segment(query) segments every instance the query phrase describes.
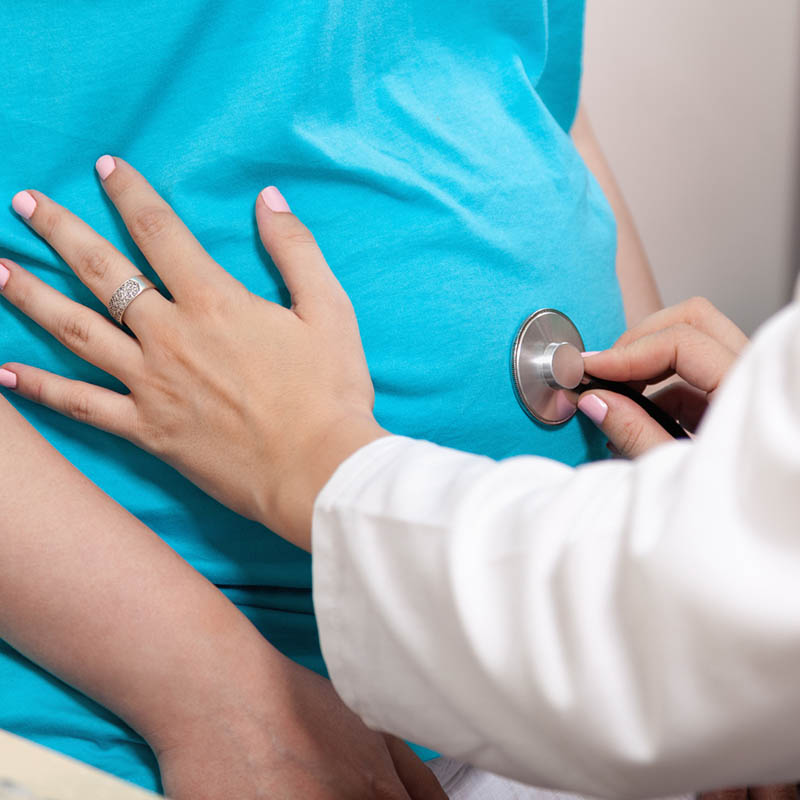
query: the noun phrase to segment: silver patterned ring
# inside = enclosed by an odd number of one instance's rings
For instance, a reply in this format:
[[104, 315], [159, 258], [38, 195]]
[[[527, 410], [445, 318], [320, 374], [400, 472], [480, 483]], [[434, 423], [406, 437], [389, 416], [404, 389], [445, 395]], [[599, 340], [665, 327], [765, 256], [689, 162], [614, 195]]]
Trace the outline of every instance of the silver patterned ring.
[[122, 324], [124, 314], [131, 302], [142, 293], [149, 289], [156, 289], [155, 285], [145, 276], [140, 274], [128, 279], [120, 285], [112, 295], [108, 303], [108, 310], [113, 319], [118, 323]]

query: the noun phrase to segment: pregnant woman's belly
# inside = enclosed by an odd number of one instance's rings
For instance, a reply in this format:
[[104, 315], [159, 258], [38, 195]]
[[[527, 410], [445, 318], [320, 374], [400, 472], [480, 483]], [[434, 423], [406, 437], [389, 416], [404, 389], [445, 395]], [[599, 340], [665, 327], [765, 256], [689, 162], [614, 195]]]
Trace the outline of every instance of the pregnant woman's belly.
[[[5, 44], [0, 122], [7, 145], [0, 166], [0, 192], [38, 187], [80, 215], [130, 256], [138, 258], [95, 181], [92, 165], [103, 151], [121, 155], [139, 168], [173, 205], [214, 257], [252, 290], [283, 303], [286, 293], [257, 239], [252, 209], [258, 190], [275, 182], [315, 236], [355, 305], [376, 390], [376, 416], [389, 430], [496, 457], [532, 452], [575, 464], [605, 455], [598, 432], [578, 419], [548, 430], [530, 421], [515, 401], [509, 374], [510, 349], [516, 328], [530, 311], [549, 305], [572, 316], [591, 350], [608, 346], [623, 328], [622, 308], [614, 272], [615, 227], [606, 202], [575, 152], [553, 108], [536, 92], [546, 49], [545, 5], [508, 3], [397, 4], [345, 3], [226, 3], [210, 19], [206, 4], [150, 1], [145, 15], [137, 5], [100, 2], [45, 20], [23, 3], [0, 10], [0, 27], [15, 33]], [[127, 444], [17, 399], [16, 406], [65, 456], [225, 591], [276, 646], [301, 663], [322, 671], [311, 602], [309, 559], [278, 537], [220, 507], [169, 468]], [[156, 786], [154, 761], [145, 744], [115, 718], [0, 644], [0, 725], [146, 785]], [[75, 358], [7, 305], [0, 328], [1, 356], [112, 386], [113, 381]], [[0, 253], [16, 258], [58, 289], [99, 307], [61, 261], [10, 213], [0, 225]]]

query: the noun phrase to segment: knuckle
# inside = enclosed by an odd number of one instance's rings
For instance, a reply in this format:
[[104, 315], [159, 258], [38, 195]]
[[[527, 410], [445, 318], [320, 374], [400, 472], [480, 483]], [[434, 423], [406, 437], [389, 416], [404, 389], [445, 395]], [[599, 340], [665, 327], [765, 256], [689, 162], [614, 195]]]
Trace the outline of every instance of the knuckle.
[[224, 296], [218, 287], [209, 285], [205, 282], [201, 282], [192, 288], [192, 303], [199, 312], [205, 315], [215, 313], [224, 309], [226, 305]]
[[316, 240], [309, 230], [298, 220], [292, 219], [291, 224], [287, 225], [283, 233], [283, 239], [290, 243], [303, 246], [316, 245]]
[[184, 336], [179, 319], [177, 324], [172, 324], [170, 320], [154, 320], [148, 331], [147, 340], [141, 343], [147, 359], [160, 359], [168, 363], [184, 352], [185, 348]]
[[131, 434], [132, 441], [140, 447], [157, 456], [163, 456], [169, 453], [169, 436], [163, 426], [155, 424], [139, 419], [136, 423]]
[[110, 271], [110, 262], [109, 255], [103, 248], [95, 247], [84, 250], [77, 259], [76, 268], [81, 278], [87, 282], [92, 283], [100, 283], [104, 282]]
[[85, 422], [90, 422], [94, 419], [93, 409], [90, 396], [83, 388], [75, 388], [68, 391], [65, 397], [64, 408], [68, 416], [78, 421]]
[[680, 322], [671, 328], [671, 338], [675, 341], [676, 345], [680, 345], [684, 346], [694, 340], [696, 332], [695, 328], [691, 324], [684, 322]]
[[628, 378], [634, 374], [636, 362], [634, 348], [630, 345], [624, 345], [619, 347], [615, 347], [612, 351], [624, 375]]
[[170, 213], [161, 207], [149, 206], [138, 210], [133, 215], [131, 221], [131, 232], [134, 238], [138, 241], [147, 241], [162, 236], [168, 228], [170, 224]]
[[310, 297], [315, 305], [326, 311], [331, 318], [339, 322], [352, 319], [355, 320], [355, 312], [351, 300], [344, 291], [331, 290], [329, 286], [314, 287], [313, 293]]
[[34, 294], [33, 285], [29, 280], [15, 282], [11, 285], [7, 286], [4, 292], [13, 302], [15, 306], [28, 315], [32, 308], [34, 299]]
[[117, 158], [117, 167], [105, 182], [106, 190], [117, 199], [136, 185], [136, 175], [131, 173], [129, 169], [119, 169], [121, 159]]
[[158, 398], [158, 410], [149, 402], [138, 408], [127, 435], [134, 443], [151, 453], [162, 458], [170, 458], [179, 446], [185, 426], [182, 411], [186, 407], [185, 396], [181, 397], [170, 382], [154, 380], [148, 388], [148, 394]]
[[141, 343], [146, 360], [154, 359], [153, 360], [169, 362], [180, 351], [180, 339], [172, 333], [171, 328], [157, 321], [156, 324], [151, 326], [149, 330], [147, 339]]
[[688, 299], [685, 304], [689, 314], [690, 318], [694, 319], [706, 317], [711, 314], [716, 310], [712, 303], [707, 298], [698, 295]]
[[344, 292], [333, 294], [329, 301], [336, 315], [342, 319], [357, 326], [357, 320], [354, 308], [350, 299]]
[[618, 435], [614, 443], [623, 454], [630, 455], [638, 452], [642, 440], [643, 432], [642, 428], [637, 422], [631, 421], [626, 421], [622, 426]]
[[91, 325], [88, 319], [83, 315], [67, 314], [60, 318], [56, 323], [54, 331], [57, 339], [70, 349], [74, 351], [84, 349], [89, 343], [91, 336]]
[[40, 376], [30, 376], [26, 382], [26, 391], [31, 400], [39, 404], [44, 404], [45, 394], [45, 384], [43, 378]]
[[145, 358], [151, 366], [148, 382], [151, 390], [161, 397], [170, 405], [180, 402], [182, 395], [182, 390], [176, 382], [174, 376], [177, 369], [192, 373], [203, 367], [198, 363], [198, 357], [189, 350], [180, 336], [171, 334], [168, 328], [163, 328], [155, 335], [150, 336], [145, 349]]
[[38, 221], [39, 230], [44, 238], [49, 240], [53, 237], [60, 223], [61, 215], [56, 209], [48, 209], [43, 211]]

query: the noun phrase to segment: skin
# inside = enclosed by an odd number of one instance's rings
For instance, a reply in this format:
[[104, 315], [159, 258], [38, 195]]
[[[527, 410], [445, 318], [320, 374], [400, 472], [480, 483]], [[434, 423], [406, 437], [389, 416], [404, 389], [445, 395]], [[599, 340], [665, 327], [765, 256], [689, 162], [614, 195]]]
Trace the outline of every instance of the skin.
[[[748, 341], [742, 331], [705, 299], [697, 297], [655, 313], [622, 335], [611, 350], [584, 357], [585, 368], [589, 373], [603, 378], [632, 384], [640, 390], [674, 377], [680, 378], [648, 396], [690, 432], [695, 432], [725, 376]], [[657, 445], [672, 441], [671, 436], [630, 399], [612, 392], [599, 390], [590, 392], [608, 406], [608, 413], [600, 427], [621, 455], [630, 458], [638, 457]]]
[[[21, 652], [118, 714], [147, 740], [158, 758], [165, 790], [174, 798], [314, 798], [329, 800], [356, 797], [401, 800], [445, 797], [434, 776], [403, 742], [369, 730], [341, 701], [328, 681], [284, 658], [270, 646], [235, 606], [151, 532], [89, 482], [44, 441], [4, 399], [0, 405], [5, 461], [15, 467], [4, 474], [4, 494], [16, 500], [6, 504], [0, 524], [0, 635]], [[166, 327], [161, 340], [150, 340], [146, 350], [105, 319], [81, 311], [12, 262], [2, 261], [12, 271], [3, 295], [36, 319], [47, 317], [60, 339], [101, 366], [115, 363], [119, 353], [124, 376], [147, 373], [155, 384], [165, 378], [156, 365], [168, 362], [209, 373], [202, 358], [191, 364], [171, 346]], [[90, 405], [94, 398], [123, 425], [134, 424], [156, 452], [171, 439], [170, 424], [151, 430], [145, 419], [129, 416], [134, 397], [85, 395], [86, 387], [40, 382], [38, 371], [20, 369], [19, 390], [33, 399], [65, 405], [73, 416], [87, 421], [106, 419]], [[40, 204], [31, 222], [71, 261], [80, 261], [88, 285], [103, 293], [114, 276], [104, 270], [103, 255], [89, 229], [36, 193]], [[131, 170], [129, 184], [118, 182], [120, 202], [129, 202], [140, 227], [140, 245], [159, 244], [156, 199], [136, 192], [145, 186]], [[191, 464], [229, 452], [228, 468], [242, 469], [244, 453], [232, 454], [223, 437], [208, 441]], [[231, 503], [255, 516], [261, 492], [238, 493]], [[137, 314], [164, 299], [150, 291], [126, 319], [135, 328]], [[228, 299], [235, 317], [249, 298], [233, 289]], [[180, 413], [210, 414], [207, 396]], [[163, 383], [153, 396], [161, 400], [175, 394]], [[190, 283], [188, 272], [174, 271], [176, 292], [182, 278]], [[317, 352], [317, 337], [307, 339], [308, 353]], [[223, 398], [233, 389], [223, 381], [217, 387]], [[357, 369], [349, 380], [370, 383]], [[212, 310], [197, 299], [207, 322]], [[229, 421], [248, 426], [247, 416]], [[176, 246], [183, 251], [188, 242], [182, 236]], [[313, 443], [316, 431], [308, 433], [307, 446]], [[283, 308], [284, 320], [296, 318]]]
[[[128, 337], [105, 317], [62, 297], [14, 262], [4, 261], [11, 273], [3, 295], [80, 356], [109, 371], [130, 389], [125, 395], [60, 377], [28, 365], [9, 363], [4, 366], [18, 377], [17, 391], [56, 410], [126, 438], [167, 461], [223, 503], [277, 531], [297, 545], [310, 549], [310, 523], [314, 499], [339, 464], [363, 445], [388, 434], [371, 415], [374, 397], [351, 305], [307, 228], [289, 210], [272, 211], [260, 195], [254, 207], [261, 238], [290, 291], [293, 306], [287, 309], [254, 296], [210, 258], [170, 208], [130, 165], [115, 157], [116, 168], [102, 183], [133, 237], [175, 299], [171, 303], [155, 291], [145, 292], [132, 303], [124, 319], [136, 337]], [[138, 270], [85, 224], [40, 192], [32, 191], [37, 207], [27, 223], [52, 245], [98, 297], [106, 300], [115, 287]], [[647, 340], [639, 376], [627, 375], [626, 379], [655, 383], [676, 372], [692, 383], [710, 362], [692, 353], [680, 321], [697, 335], [713, 336], [716, 329], [703, 328], [711, 306], [695, 301], [679, 310], [657, 312], [621, 338], [614, 350], [628, 357], [628, 348], [653, 329], [671, 329], [659, 339]], [[649, 417], [617, 403], [613, 395], [603, 429], [622, 453], [636, 456], [642, 449], [627, 430], [623, 439], [614, 420], [644, 428], [651, 424]], [[590, 357], [586, 367], [601, 378], [622, 374], [607, 354]], [[735, 354], [746, 339], [716, 311], [716, 328], [735, 338], [728, 350]], [[653, 346], [667, 337], [682, 356], [667, 364]], [[730, 357], [714, 368], [717, 383], [730, 363]], [[200, 432], [196, 419], [205, 420]]]
[[[209, 257], [165, 203], [131, 166], [115, 157], [115, 170], [102, 182], [133, 237], [175, 298], [171, 303], [155, 292], [146, 292], [132, 304], [125, 317], [136, 338], [128, 337], [103, 317], [64, 298], [15, 263], [3, 260], [10, 274], [4, 295], [78, 354], [119, 378], [131, 390], [125, 395], [61, 378], [27, 365], [8, 363], [4, 367], [17, 376], [17, 392], [63, 413], [126, 438], [168, 461], [200, 486], [237, 511], [258, 520], [300, 546], [310, 549], [311, 514], [315, 497], [339, 464], [363, 445], [387, 434], [372, 417], [373, 394], [351, 304], [326, 264], [310, 232], [289, 211], [271, 211], [260, 195], [255, 210], [262, 241], [280, 270], [293, 299], [289, 310], [253, 296]], [[658, 381], [671, 371], [695, 380], [710, 397], [729, 364], [719, 353], [736, 353], [730, 328], [703, 329], [703, 315], [693, 306], [645, 322], [608, 354], [589, 357], [587, 368], [601, 377], [618, 378], [624, 366], [628, 380]], [[62, 255], [86, 284], [104, 303], [115, 287], [138, 270], [76, 218], [41, 193], [32, 191], [37, 206], [28, 223]], [[612, 400], [603, 428], [623, 453], [646, 449], [642, 437], [630, 435], [632, 415]], [[711, 341], [701, 359], [685, 327]], [[717, 372], [708, 383], [700, 366], [709, 364], [709, 351]], [[639, 371], [632, 352], [651, 365]], [[307, 714], [318, 706], [301, 704]], [[175, 750], [165, 746], [160, 751], [170, 756]]]
[[[386, 795], [406, 796], [400, 782], [412, 796], [440, 796], [432, 778], [401, 742], [366, 730], [340, 702], [327, 682], [289, 661], [268, 645], [231, 603], [151, 533], [71, 468], [5, 401], [0, 406], [7, 454], [18, 467], [3, 486], [11, 496], [25, 500], [3, 516], [3, 550], [0, 554], [0, 633], [17, 649], [116, 712], [147, 739], [157, 754], [166, 791], [173, 797], [261, 796], [295, 796], [301, 787], [308, 796], [372, 796], [364, 784], [384, 785]], [[89, 336], [104, 347], [89, 359], [110, 371], [122, 353], [129, 368], [143, 368], [136, 346], [105, 319], [96, 319], [74, 305], [61, 306], [59, 297], [7, 260], [14, 275], [5, 295], [36, 319], [49, 319], [58, 338], [73, 349]], [[104, 302], [120, 275], [108, 271], [103, 246], [79, 220], [47, 210], [47, 199], [33, 191], [40, 207], [31, 222], [72, 263], [80, 264], [87, 283]], [[31, 373], [17, 388], [41, 401], [69, 407], [72, 416], [89, 421], [90, 408], [80, 387], [40, 382]], [[135, 211], [142, 247], [159, 228], [159, 203]], [[137, 316], [157, 297], [142, 297], [126, 316], [129, 326], [137, 328]], [[198, 256], [200, 247], [188, 236], [176, 242], [183, 255]], [[107, 403], [109, 419], [128, 413], [129, 405]], [[302, 285], [296, 283], [294, 309], [302, 315], [305, 302]], [[169, 280], [177, 287], [192, 279], [175, 269]], [[53, 602], [42, 604], [39, 586], [48, 584]], [[142, 195], [125, 207], [125, 186], [119, 186], [121, 208], [135, 208]], [[155, 242], [166, 260], [172, 256], [163, 236]], [[55, 561], [38, 555], [51, 550], [55, 540], [60, 557]], [[93, 600], [101, 587], [108, 602], [99, 607]], [[331, 469], [320, 462], [322, 477], [312, 485], [323, 483]], [[259, 515], [244, 497], [237, 507]], [[304, 697], [302, 717], [292, 698]], [[90, 647], [94, 656], [88, 664], [82, 656]], [[340, 720], [334, 736], [330, 728], [331, 719]], [[46, 497], [39, 497], [38, 486], [48, 486]], [[162, 356], [172, 354], [162, 341]], [[367, 439], [374, 426], [365, 423]], [[135, 618], [125, 610], [137, 607]]]
[[3, 494], [16, 500], [6, 504], [0, 525], [0, 635], [15, 648], [116, 713], [143, 736], [157, 756], [166, 794], [179, 800], [202, 800], [309, 797], [319, 800], [350, 798], [445, 798], [434, 777], [402, 741], [368, 730], [357, 716], [346, 708], [328, 681], [285, 658], [271, 646], [229, 600], [152, 532], [109, 498], [59, 455], [4, 399], [0, 398], [4, 457]]
[[[138, 172], [118, 157], [115, 170], [101, 183], [140, 249], [169, 289], [173, 303], [154, 290], [143, 293], [129, 306], [124, 319], [136, 337], [129, 336], [106, 317], [69, 300], [13, 261], [2, 259], [10, 274], [2, 295], [50, 332], [73, 352], [115, 376], [130, 390], [127, 395], [57, 376], [28, 365], [9, 363], [3, 366], [17, 376], [16, 392], [81, 421], [126, 438], [169, 463], [230, 508], [273, 529], [297, 532], [309, 529], [314, 498], [339, 463], [358, 448], [386, 433], [372, 416], [374, 394], [350, 301], [332, 274], [308, 229], [292, 214], [270, 211], [260, 194], [255, 208], [261, 238], [291, 293], [292, 307], [287, 309], [256, 296], [213, 261], [171, 209]], [[104, 300], [138, 269], [79, 219], [40, 192], [31, 190], [37, 206], [27, 223], [61, 254], [91, 291]], [[198, 437], [195, 420], [206, 420], [205, 434]], [[217, 478], [222, 472], [239, 478], [221, 484]], [[288, 421], [305, 420], [288, 431]], [[297, 367], [314, 364], [313, 372]]]
[[629, 208], [592, 128], [588, 114], [584, 106], [580, 104], [571, 132], [571, 137], [579, 153], [601, 187], [613, 211], [617, 222], [618, 240], [616, 271], [622, 294], [627, 324], [631, 328], [649, 315], [661, 309], [663, 305], [645, 250]]

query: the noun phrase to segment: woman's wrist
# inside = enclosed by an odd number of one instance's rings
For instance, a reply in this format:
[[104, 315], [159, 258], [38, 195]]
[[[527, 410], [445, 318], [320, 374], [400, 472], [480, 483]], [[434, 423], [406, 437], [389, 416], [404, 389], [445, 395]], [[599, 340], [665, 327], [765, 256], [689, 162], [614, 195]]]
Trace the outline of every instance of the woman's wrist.
[[150, 690], [143, 692], [135, 710], [125, 715], [127, 720], [145, 739], [159, 758], [173, 748], [188, 746], [201, 750], [205, 741], [210, 747], [224, 727], [225, 735], [249, 738], [256, 730], [264, 730], [282, 690], [287, 659], [268, 642], [231, 603], [230, 608], [202, 609], [204, 623], [190, 632], [202, 642], [192, 646], [192, 659], [188, 669], [167, 656], [161, 678], [154, 678]]
[[[297, 546], [311, 552], [311, 526], [314, 504], [318, 495], [340, 464], [360, 449], [375, 440], [391, 434], [379, 425], [370, 411], [349, 411], [332, 417], [323, 425], [319, 425], [286, 457], [281, 481], [269, 481], [271, 489], [262, 500], [260, 521]], [[266, 469], [275, 470], [274, 465], [268, 465]]]

